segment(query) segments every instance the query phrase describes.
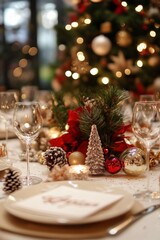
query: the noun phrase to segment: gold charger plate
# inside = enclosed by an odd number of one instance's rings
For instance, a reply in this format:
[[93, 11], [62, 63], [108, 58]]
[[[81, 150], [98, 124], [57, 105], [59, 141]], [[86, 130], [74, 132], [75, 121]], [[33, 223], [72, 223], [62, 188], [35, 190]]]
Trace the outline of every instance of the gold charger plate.
[[47, 239], [49, 238], [52, 239], [84, 239], [88, 238], [93, 239], [97, 238], [98, 239], [101, 237], [105, 237], [107, 234], [107, 229], [115, 224], [119, 222], [123, 219], [127, 219], [127, 217], [136, 212], [137, 212], [143, 208], [143, 206], [137, 201], [135, 201], [133, 206], [129, 212], [116, 218], [104, 221], [89, 224], [75, 225], [56, 225], [36, 223], [35, 222], [23, 220], [14, 216], [10, 214], [6, 211], [4, 206], [4, 202], [0, 204], [0, 229], [4, 230], [8, 232], [11, 232], [11, 240], [12, 238], [12, 233], [17, 234], [21, 236], [21, 239], [23, 239], [23, 235], [28, 236]]
[[[14, 216], [22, 219], [39, 223], [52, 224], [62, 225], [69, 224], [81, 224], [92, 223], [111, 219], [119, 216], [127, 212], [131, 209], [133, 205], [135, 200], [131, 194], [121, 189], [115, 188], [108, 188], [104, 184], [100, 182], [84, 181], [63, 181], [59, 182], [42, 183], [38, 185], [31, 186], [27, 188], [17, 191], [12, 194], [6, 199], [5, 206], [6, 211]], [[49, 214], [42, 214], [37, 212], [31, 211], [24, 211], [24, 209], [16, 208], [14, 204], [16, 202], [30, 197], [48, 190], [50, 190], [62, 185], [86, 190], [91, 191], [91, 190], [110, 193], [115, 194], [122, 194], [123, 198], [111, 205], [95, 213], [94, 215], [75, 221], [75, 219], [69, 219], [57, 216], [52, 214], [48, 215]]]

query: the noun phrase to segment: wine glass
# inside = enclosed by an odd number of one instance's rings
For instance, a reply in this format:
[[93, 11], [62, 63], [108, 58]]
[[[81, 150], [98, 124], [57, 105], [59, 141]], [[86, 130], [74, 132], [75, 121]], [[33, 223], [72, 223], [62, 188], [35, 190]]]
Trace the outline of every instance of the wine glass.
[[15, 132], [19, 138], [21, 140], [26, 144], [26, 148], [27, 166], [27, 175], [23, 180], [23, 185], [27, 185], [27, 186], [31, 185], [36, 184], [42, 181], [42, 179], [35, 176], [30, 176], [29, 159], [29, 152], [30, 146], [33, 140], [35, 140], [39, 133], [42, 126], [42, 119], [40, 107], [38, 103], [36, 102], [17, 102], [15, 105], [14, 109], [13, 120], [13, 124], [15, 131]]
[[[14, 106], [17, 101], [18, 101], [18, 97], [16, 92], [14, 91], [6, 91], [4, 92], [0, 92], [0, 114], [5, 118], [6, 122], [5, 131], [5, 137], [7, 147], [8, 145], [8, 141], [9, 129], [10, 131], [12, 126], [13, 112]], [[9, 161], [8, 156], [8, 148], [7, 151], [7, 158]]]
[[146, 191], [145, 191], [141, 193], [135, 194], [135, 196], [152, 198], [156, 198], [156, 194], [153, 194], [149, 187], [149, 154], [152, 147], [154, 145], [158, 138], [160, 133], [160, 120], [159, 113], [157, 105], [157, 102], [151, 101], [148, 101], [144, 102], [136, 102], [133, 109], [132, 126], [133, 132], [135, 135], [141, 142], [144, 146], [146, 150], [146, 162], [147, 166], [146, 173], [147, 180], [146, 187]]

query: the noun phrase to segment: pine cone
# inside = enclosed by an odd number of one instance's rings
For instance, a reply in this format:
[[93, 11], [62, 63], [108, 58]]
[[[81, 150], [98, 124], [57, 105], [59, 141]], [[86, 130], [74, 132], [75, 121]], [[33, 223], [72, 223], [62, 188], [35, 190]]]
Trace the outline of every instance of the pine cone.
[[55, 165], [58, 165], [60, 167], [65, 166], [63, 165], [68, 164], [66, 156], [66, 153], [62, 148], [58, 147], [51, 147], [50, 149], [46, 150], [44, 154], [44, 158], [46, 159], [46, 164], [48, 167], [51, 172], [52, 168], [54, 168]]
[[3, 191], [7, 193], [11, 193], [21, 188], [22, 188], [22, 184], [19, 176], [20, 176], [19, 172], [18, 172], [15, 170], [11, 168], [6, 170], [4, 185], [3, 190]]

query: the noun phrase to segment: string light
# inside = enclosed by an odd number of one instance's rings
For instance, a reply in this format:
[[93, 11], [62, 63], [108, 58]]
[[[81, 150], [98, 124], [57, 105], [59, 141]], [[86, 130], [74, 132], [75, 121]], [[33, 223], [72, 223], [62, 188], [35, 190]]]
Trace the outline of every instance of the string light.
[[152, 30], [151, 32], [150, 30], [150, 36], [152, 37], [156, 37], [156, 32]]
[[127, 75], [130, 75], [131, 74], [131, 70], [129, 69], [125, 69], [124, 73]]
[[85, 59], [84, 53], [82, 52], [77, 52], [77, 56], [79, 61], [84, 61]]
[[90, 18], [86, 18], [84, 21], [85, 24], [90, 24], [91, 23], [91, 19]]
[[28, 55], [35, 56], [37, 54], [38, 50], [36, 47], [32, 47], [30, 48], [28, 53], [30, 54]]
[[122, 76], [122, 72], [118, 71], [116, 73], [116, 77], [121, 78]]
[[84, 40], [82, 37], [78, 37], [76, 41], [78, 44], [83, 44]]
[[138, 5], [135, 9], [135, 11], [140, 12], [143, 10], [143, 6], [142, 5]]
[[137, 44], [137, 49], [140, 53], [141, 52], [147, 48], [147, 44], [144, 42], [140, 43], [138, 46]]
[[71, 25], [73, 28], [77, 28], [78, 26], [78, 22], [72, 22]]
[[143, 65], [143, 62], [140, 60], [137, 61], [137, 66], [140, 67], [144, 66]]
[[77, 73], [73, 73], [72, 76], [72, 78], [76, 80], [77, 79], [79, 78], [79, 74]]
[[67, 24], [65, 27], [66, 30], [69, 31], [70, 31], [72, 27], [71, 26], [70, 24]]
[[109, 82], [109, 78], [107, 77], [102, 77], [102, 79], [101, 80], [104, 85], [107, 85]]
[[66, 48], [67, 47], [63, 44], [60, 44], [58, 47], [58, 48], [60, 51], [64, 51]]
[[24, 58], [19, 61], [19, 66], [23, 68], [25, 68], [28, 64], [28, 63], [27, 59]]
[[93, 68], [90, 70], [90, 74], [93, 75], [97, 75], [98, 73], [98, 69], [97, 68]]
[[18, 78], [19, 77], [22, 75], [22, 68], [20, 67], [16, 67], [18, 68], [15, 68], [13, 72], [13, 76]]
[[121, 4], [123, 7], [127, 7], [128, 6], [127, 2], [123, 1], [122, 0]]
[[153, 47], [149, 47], [148, 49], [151, 54], [154, 54], [155, 53], [155, 49]]
[[72, 73], [70, 70], [67, 70], [65, 73], [66, 78], [67, 77], [71, 77]]
[[28, 45], [24, 45], [22, 49], [22, 53], [24, 54], [28, 54], [28, 52], [30, 48], [30, 46]]

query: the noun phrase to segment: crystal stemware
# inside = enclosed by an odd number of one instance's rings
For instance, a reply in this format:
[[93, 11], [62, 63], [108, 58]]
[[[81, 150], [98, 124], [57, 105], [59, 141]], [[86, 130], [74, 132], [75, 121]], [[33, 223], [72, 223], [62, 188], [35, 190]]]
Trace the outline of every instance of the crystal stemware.
[[146, 161], [147, 165], [146, 174], [147, 179], [146, 186], [146, 190], [141, 193], [137, 194], [137, 196], [142, 197], [147, 197], [152, 198], [154, 195], [150, 189], [150, 183], [149, 178], [150, 180], [149, 165], [149, 157], [150, 151], [154, 144], [155, 144], [159, 137], [160, 131], [160, 120], [157, 102], [152, 101], [149, 101], [145, 102], [136, 102], [134, 106], [133, 111], [132, 126], [133, 132], [137, 138], [138, 139], [140, 140], [144, 147], [146, 151]]
[[30, 146], [33, 140], [35, 140], [39, 133], [42, 126], [42, 119], [40, 107], [38, 103], [36, 102], [17, 102], [15, 105], [13, 117], [13, 124], [15, 131], [15, 132], [21, 141], [22, 140], [26, 145], [26, 149], [27, 167], [27, 176], [23, 178], [23, 185], [31, 185], [39, 183], [42, 179], [35, 176], [30, 176], [29, 159], [29, 152]]
[[5, 137], [7, 149], [7, 159], [8, 157], [8, 140], [9, 130], [14, 130], [10, 128], [12, 127], [13, 111], [15, 104], [18, 100], [18, 97], [16, 92], [14, 91], [6, 91], [4, 92], [0, 92], [0, 114], [4, 117], [6, 121], [5, 132]]

